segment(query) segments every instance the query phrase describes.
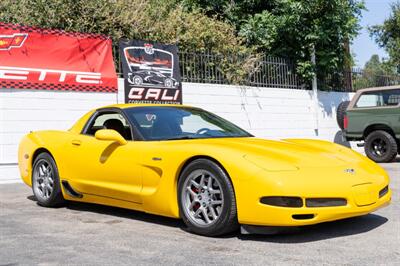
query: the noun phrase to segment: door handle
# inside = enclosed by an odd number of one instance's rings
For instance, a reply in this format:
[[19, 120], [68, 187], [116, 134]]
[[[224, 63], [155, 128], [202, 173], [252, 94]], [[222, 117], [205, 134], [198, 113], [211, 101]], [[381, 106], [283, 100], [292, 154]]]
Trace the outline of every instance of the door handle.
[[72, 140], [71, 144], [72, 142], [72, 145], [79, 146], [81, 145], [81, 141], [79, 140]]

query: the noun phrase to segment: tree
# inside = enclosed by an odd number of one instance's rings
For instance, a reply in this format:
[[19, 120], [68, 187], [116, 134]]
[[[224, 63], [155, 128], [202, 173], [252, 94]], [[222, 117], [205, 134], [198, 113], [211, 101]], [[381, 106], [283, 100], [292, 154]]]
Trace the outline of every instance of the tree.
[[120, 38], [131, 38], [158, 41], [168, 43], [177, 43], [181, 50], [199, 51], [208, 50], [220, 53], [230, 52], [234, 53], [247, 50], [240, 38], [236, 36], [234, 26], [206, 15], [198, 10], [187, 12], [175, 1], [169, 0], [160, 1], [154, 0], [49, 0], [0, 0], [0, 21], [41, 27], [62, 29], [66, 31], [71, 31], [104, 34], [111, 37], [116, 47]]
[[393, 67], [400, 65], [400, 3], [399, 1], [391, 5], [391, 13], [388, 19], [386, 19], [382, 25], [376, 25], [368, 28], [372, 37], [374, 37], [379, 46], [384, 48], [389, 54], [389, 59], [388, 63]]
[[[353, 0], [273, 0], [269, 1], [257, 0], [239, 0], [235, 1], [229, 0], [182, 0], [184, 7], [191, 9], [200, 8], [210, 15], [217, 15], [235, 26], [239, 36], [244, 38], [248, 47], [252, 47], [263, 53], [292, 58], [297, 62], [297, 71], [306, 79], [313, 77], [315, 68], [321, 73], [328, 73], [342, 70], [351, 60], [351, 56], [344, 46], [357, 35], [359, 28], [359, 19], [364, 6], [363, 1]], [[310, 48], [315, 46], [317, 58], [317, 66], [313, 66], [310, 60]]]

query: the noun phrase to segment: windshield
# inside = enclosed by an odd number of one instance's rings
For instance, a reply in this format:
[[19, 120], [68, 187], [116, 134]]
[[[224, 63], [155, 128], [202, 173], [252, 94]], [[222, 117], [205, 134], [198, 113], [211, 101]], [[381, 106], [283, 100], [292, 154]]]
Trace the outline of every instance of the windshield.
[[162, 106], [150, 106], [148, 107], [135, 107], [124, 109], [124, 111], [133, 125], [137, 128], [145, 140], [164, 140], [187, 139], [212, 138], [235, 137], [251, 137], [252, 135], [226, 120], [204, 110], [195, 108]]

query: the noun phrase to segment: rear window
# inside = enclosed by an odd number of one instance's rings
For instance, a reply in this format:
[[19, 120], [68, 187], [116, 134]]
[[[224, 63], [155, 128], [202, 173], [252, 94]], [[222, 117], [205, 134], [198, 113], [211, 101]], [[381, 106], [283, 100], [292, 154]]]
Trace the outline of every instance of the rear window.
[[361, 95], [358, 100], [355, 106], [355, 107], [359, 108], [374, 107], [397, 106], [400, 102], [400, 89], [395, 89], [397, 90], [390, 90], [376, 91], [366, 92]]

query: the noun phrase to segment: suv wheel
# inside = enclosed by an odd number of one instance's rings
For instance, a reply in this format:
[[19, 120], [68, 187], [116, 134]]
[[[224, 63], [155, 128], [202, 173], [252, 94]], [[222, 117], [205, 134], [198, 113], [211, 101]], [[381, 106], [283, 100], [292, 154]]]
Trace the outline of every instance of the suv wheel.
[[381, 130], [371, 132], [366, 138], [365, 143], [365, 152], [368, 157], [372, 160], [379, 163], [390, 162], [394, 160], [397, 154], [398, 150], [398, 146], [396, 140], [392, 135], [385, 131]]

